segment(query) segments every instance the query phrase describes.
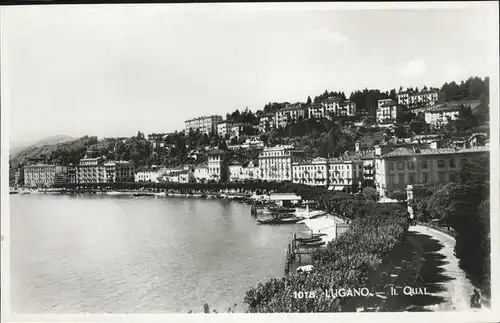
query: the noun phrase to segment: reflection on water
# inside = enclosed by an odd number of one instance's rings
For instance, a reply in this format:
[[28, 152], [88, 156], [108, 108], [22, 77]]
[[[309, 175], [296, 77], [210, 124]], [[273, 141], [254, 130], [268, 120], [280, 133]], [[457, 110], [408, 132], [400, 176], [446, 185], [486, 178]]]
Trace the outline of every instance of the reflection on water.
[[246, 290], [260, 282], [283, 275], [284, 251], [292, 232], [303, 229], [302, 225], [269, 226], [256, 224], [248, 205], [222, 200], [210, 200], [190, 198], [32, 195], [11, 195], [11, 295], [12, 311], [24, 313], [55, 312], [126, 313], [159, 312], [202, 312], [204, 302], [222, 312], [234, 303], [238, 304], [237, 310], [243, 310], [243, 300]]

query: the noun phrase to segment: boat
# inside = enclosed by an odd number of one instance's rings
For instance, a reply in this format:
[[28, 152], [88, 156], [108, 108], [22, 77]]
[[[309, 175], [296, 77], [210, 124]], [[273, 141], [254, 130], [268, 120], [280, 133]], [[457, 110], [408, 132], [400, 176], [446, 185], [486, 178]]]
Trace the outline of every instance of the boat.
[[299, 246], [302, 247], [310, 248], [313, 247], [318, 247], [323, 245], [326, 243], [323, 241], [318, 241], [314, 242], [299, 242]]
[[122, 193], [115, 191], [109, 191], [105, 193], [108, 195], [121, 195]]
[[307, 243], [321, 241], [322, 239], [321, 237], [317, 236], [318, 237], [312, 236], [314, 237], [306, 238], [297, 238], [295, 239], [299, 242]]
[[24, 191], [20, 193], [23, 195], [30, 194], [30, 191]]
[[258, 218], [257, 223], [262, 224], [292, 224], [296, 223], [301, 220], [302, 220], [302, 218], [292, 217], [287, 217], [283, 218], [277, 217], [271, 217], [273, 218], [259, 219]]
[[136, 197], [147, 196], [154, 196], [154, 194], [152, 193], [135, 193], [132, 195]]
[[9, 194], [18, 194], [18, 191], [9, 191]]
[[161, 197], [167, 196], [166, 195], [166, 193], [164, 192], [158, 192], [153, 194], [156, 196]]

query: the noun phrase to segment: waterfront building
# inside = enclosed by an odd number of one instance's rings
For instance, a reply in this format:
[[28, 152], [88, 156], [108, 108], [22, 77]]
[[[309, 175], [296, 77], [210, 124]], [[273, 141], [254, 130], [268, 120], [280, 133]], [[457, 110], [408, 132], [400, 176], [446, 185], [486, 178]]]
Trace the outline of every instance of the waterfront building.
[[264, 114], [266, 115], [262, 115], [259, 119], [259, 131], [261, 132], [265, 132], [269, 131], [274, 128], [275, 124], [274, 119], [275, 119], [273, 114]]
[[219, 149], [215, 149], [208, 153], [208, 179], [213, 181], [222, 182], [226, 181], [227, 177], [227, 170], [225, 158], [225, 152]]
[[234, 122], [226, 120], [224, 121], [222, 121], [217, 124], [217, 132], [220, 137], [225, 138], [227, 134], [230, 134], [231, 128], [234, 124]]
[[178, 182], [181, 183], [191, 183], [195, 181], [195, 179], [192, 171], [190, 170], [184, 170], [178, 173]]
[[24, 168], [23, 166], [19, 166], [15, 172], [14, 179], [14, 184], [16, 185], [23, 186], [25, 182], [24, 179]]
[[304, 119], [307, 117], [307, 110], [301, 103], [297, 103], [288, 105], [284, 108], [279, 110], [275, 113], [274, 124], [275, 122], [275, 127], [285, 127], [289, 122], [296, 121]]
[[106, 182], [134, 182], [135, 169], [134, 165], [128, 161], [112, 161], [104, 163], [106, 178]]
[[79, 163], [77, 167], [76, 174], [76, 183], [101, 183], [106, 182], [105, 169], [104, 165], [105, 159], [102, 157], [89, 158], [87, 157], [82, 158]]
[[205, 182], [209, 180], [208, 169], [208, 164], [206, 163], [203, 164], [194, 166], [193, 171], [194, 177], [197, 183], [198, 182]]
[[208, 133], [217, 131], [217, 124], [224, 120], [222, 118], [220, 115], [212, 115], [208, 116], [204, 116], [191, 119], [185, 121], [185, 132], [188, 133], [190, 129], [194, 130], [198, 130], [202, 133]]
[[70, 166], [62, 165], [57, 165], [55, 169], [55, 171], [54, 184], [73, 183], [75, 183], [76, 179], [76, 170], [73, 164], [68, 165]]
[[30, 187], [49, 187], [53, 185], [55, 181], [55, 175], [56, 167], [55, 165], [41, 164], [35, 164], [33, 165], [29, 165], [24, 167], [24, 178], [25, 186]]
[[293, 174], [292, 163], [299, 162], [305, 160], [304, 150], [293, 149], [293, 146], [281, 146], [279, 145], [274, 147], [266, 147], [259, 156], [259, 179], [270, 181], [291, 181], [293, 178]]
[[328, 164], [327, 159], [318, 157], [308, 161], [296, 162], [292, 163], [293, 173], [293, 178], [292, 182], [295, 183], [313, 186], [328, 186]]
[[328, 169], [329, 185], [329, 190], [345, 190], [349, 192], [353, 190], [357, 187], [361, 186], [363, 178], [363, 164], [361, 159], [357, 158], [334, 158], [328, 159]]
[[[395, 121], [400, 113], [402, 112], [403, 107], [399, 104], [396, 102], [392, 100], [379, 100], [376, 114], [376, 118], [378, 123], [386, 123]], [[383, 103], [379, 101], [384, 101]]]
[[421, 149], [415, 146], [413, 148], [407, 147], [400, 147], [387, 151], [387, 147], [379, 146], [375, 147], [375, 183], [380, 196], [383, 197], [392, 192], [404, 192], [407, 185], [433, 183], [446, 183], [456, 181], [461, 167], [472, 160], [477, 159], [483, 156], [488, 156], [489, 152], [488, 147], [481, 146], [466, 148], [441, 148], [436, 141], [430, 148]]
[[228, 173], [229, 181], [232, 182], [239, 182], [243, 173], [242, 169], [243, 169], [242, 165], [237, 163], [236, 163], [228, 166]]
[[138, 170], [135, 175], [135, 182], [159, 182], [159, 175], [160, 177], [159, 171], [161, 171], [157, 168], [152, 168], [146, 167]]

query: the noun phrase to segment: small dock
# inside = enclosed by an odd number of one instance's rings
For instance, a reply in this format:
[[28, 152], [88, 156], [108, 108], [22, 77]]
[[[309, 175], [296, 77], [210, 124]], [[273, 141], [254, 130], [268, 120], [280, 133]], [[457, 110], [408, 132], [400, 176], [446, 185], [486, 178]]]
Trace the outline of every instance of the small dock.
[[[311, 264], [312, 260], [311, 254], [322, 246], [307, 246], [301, 245], [297, 239], [297, 233], [293, 233], [293, 235], [291, 239], [287, 249], [285, 249], [285, 275], [287, 275], [291, 272], [295, 272], [298, 267]], [[303, 238], [312, 238], [314, 237], [312, 229], [307, 236]]]

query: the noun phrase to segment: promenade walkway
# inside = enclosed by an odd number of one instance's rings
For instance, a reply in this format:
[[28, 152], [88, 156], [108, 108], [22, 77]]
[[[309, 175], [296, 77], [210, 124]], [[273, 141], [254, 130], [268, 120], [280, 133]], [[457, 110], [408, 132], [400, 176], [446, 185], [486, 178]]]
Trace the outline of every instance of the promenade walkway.
[[429, 236], [440, 243], [441, 248], [434, 252], [443, 256], [440, 268], [443, 268], [443, 274], [450, 278], [439, 283], [442, 288], [433, 295], [443, 298], [443, 302], [426, 306], [427, 309], [433, 311], [444, 311], [451, 310], [455, 311], [470, 310], [470, 297], [473, 293], [474, 287], [466, 276], [465, 272], [459, 267], [459, 261], [454, 254], [455, 240], [454, 238], [437, 230], [425, 226], [417, 225], [409, 228], [409, 231], [420, 234]]

